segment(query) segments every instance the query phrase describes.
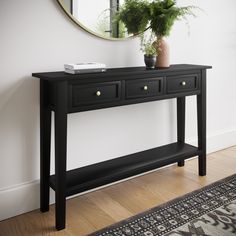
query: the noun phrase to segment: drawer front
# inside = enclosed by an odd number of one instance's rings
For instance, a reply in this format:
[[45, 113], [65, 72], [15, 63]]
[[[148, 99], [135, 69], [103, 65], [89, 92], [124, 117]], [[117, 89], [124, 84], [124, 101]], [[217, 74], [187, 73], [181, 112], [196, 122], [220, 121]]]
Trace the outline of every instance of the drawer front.
[[121, 94], [121, 84], [120, 80], [115, 82], [110, 82], [93, 84], [84, 86], [82, 85], [75, 85], [77, 84], [72, 85], [71, 89], [71, 95], [72, 107], [74, 107], [84, 105], [102, 104], [103, 103], [112, 102], [116, 100], [120, 100]]
[[136, 98], [140, 98], [156, 96], [161, 94], [163, 89], [162, 90], [163, 84], [163, 78], [156, 78], [152, 79], [146, 79], [130, 81], [126, 82], [126, 98], [129, 99]]
[[199, 89], [199, 76], [196, 74], [192, 75], [176, 76], [167, 77], [167, 93], [175, 93], [189, 91], [193, 91]]

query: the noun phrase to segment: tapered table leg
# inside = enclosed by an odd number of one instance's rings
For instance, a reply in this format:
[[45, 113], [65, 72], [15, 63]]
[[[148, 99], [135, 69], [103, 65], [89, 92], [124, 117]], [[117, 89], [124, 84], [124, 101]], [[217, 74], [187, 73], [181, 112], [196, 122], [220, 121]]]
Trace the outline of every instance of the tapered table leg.
[[[185, 97], [180, 97], [178, 98], [177, 99], [177, 138], [178, 142], [183, 143], [185, 142], [185, 105], [186, 101]], [[183, 165], [184, 167], [185, 162], [184, 160], [178, 162], [178, 166], [182, 167]]]
[[66, 170], [67, 134], [67, 82], [60, 82], [56, 84], [56, 98], [55, 121], [55, 172], [56, 184], [55, 188], [56, 200], [56, 207], [55, 211], [56, 215], [56, 230], [60, 230], [65, 228], [66, 218]]
[[47, 101], [48, 95], [48, 91], [47, 82], [42, 80], [40, 82], [40, 209], [43, 213], [49, 210], [49, 187], [50, 165], [50, 152], [51, 132], [51, 111], [48, 107], [48, 99]]
[[199, 175], [201, 176], [205, 176], [206, 174], [206, 70], [202, 70], [201, 81], [201, 94], [197, 96], [197, 108], [198, 128], [198, 144], [199, 150], [203, 151], [202, 152], [202, 154], [198, 156], [199, 162]]

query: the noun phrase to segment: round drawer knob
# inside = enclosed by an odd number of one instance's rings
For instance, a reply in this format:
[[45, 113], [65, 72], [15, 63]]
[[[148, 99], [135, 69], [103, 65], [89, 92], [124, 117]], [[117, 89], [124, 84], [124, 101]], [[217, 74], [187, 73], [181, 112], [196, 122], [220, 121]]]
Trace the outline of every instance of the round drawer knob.
[[186, 84], [186, 82], [184, 81], [180, 84], [183, 86], [187, 85]]
[[143, 88], [146, 92], [148, 90], [148, 86], [144, 86]]
[[97, 97], [101, 96], [101, 92], [99, 91], [97, 91], [96, 94], [96, 96], [99, 96]]

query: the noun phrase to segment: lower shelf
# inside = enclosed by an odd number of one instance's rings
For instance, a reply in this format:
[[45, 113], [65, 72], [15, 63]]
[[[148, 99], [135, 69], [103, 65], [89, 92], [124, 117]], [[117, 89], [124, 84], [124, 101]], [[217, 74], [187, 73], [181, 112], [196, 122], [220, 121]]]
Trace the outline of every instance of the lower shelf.
[[[97, 187], [116, 181], [136, 175], [145, 172], [176, 162], [196, 156], [201, 154], [201, 152], [198, 148], [191, 145], [176, 142], [171, 144], [151, 149], [106, 161], [73, 170], [67, 171], [66, 182], [66, 196], [72, 195]], [[55, 175], [50, 176], [50, 185], [55, 191]]]

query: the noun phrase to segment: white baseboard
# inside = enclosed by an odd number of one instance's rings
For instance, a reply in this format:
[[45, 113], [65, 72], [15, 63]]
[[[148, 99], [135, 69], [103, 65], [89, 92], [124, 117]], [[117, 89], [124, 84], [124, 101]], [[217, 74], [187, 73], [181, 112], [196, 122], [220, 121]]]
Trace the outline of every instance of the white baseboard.
[[39, 181], [34, 181], [30, 183], [26, 183], [8, 188], [6, 189], [2, 189], [0, 192], [0, 220], [3, 220], [13, 216], [15, 216], [38, 208], [39, 204]]
[[[4, 189], [0, 189], [0, 221], [8, 218], [28, 212], [39, 208], [39, 181], [34, 181], [26, 183]], [[208, 153], [217, 151], [236, 145], [236, 130], [232, 130], [230, 131], [226, 131], [213, 135], [209, 136], [207, 139]], [[54, 193], [55, 192], [51, 191], [50, 196], [50, 203], [54, 203]], [[190, 141], [191, 144], [196, 145], [197, 141]], [[120, 182], [122, 181], [117, 181]]]
[[[28, 212], [39, 208], [40, 196], [39, 185], [39, 181], [31, 181], [33, 182], [29, 182], [10, 187], [11, 188], [0, 189], [0, 221], [8, 218]], [[50, 202], [53, 203], [54, 201], [54, 195], [53, 190], [50, 194]]]
[[[212, 135], [209, 135], [207, 138], [207, 152], [208, 154], [214, 152], [236, 145], [236, 129], [234, 130], [222, 131]], [[189, 139], [191, 140], [187, 140], [187, 143], [197, 146], [197, 140], [195, 139]]]
[[229, 131], [224, 131], [220, 133], [215, 134], [208, 137], [207, 142], [208, 153], [210, 153], [218, 151], [236, 145], [236, 130], [227, 130]]

